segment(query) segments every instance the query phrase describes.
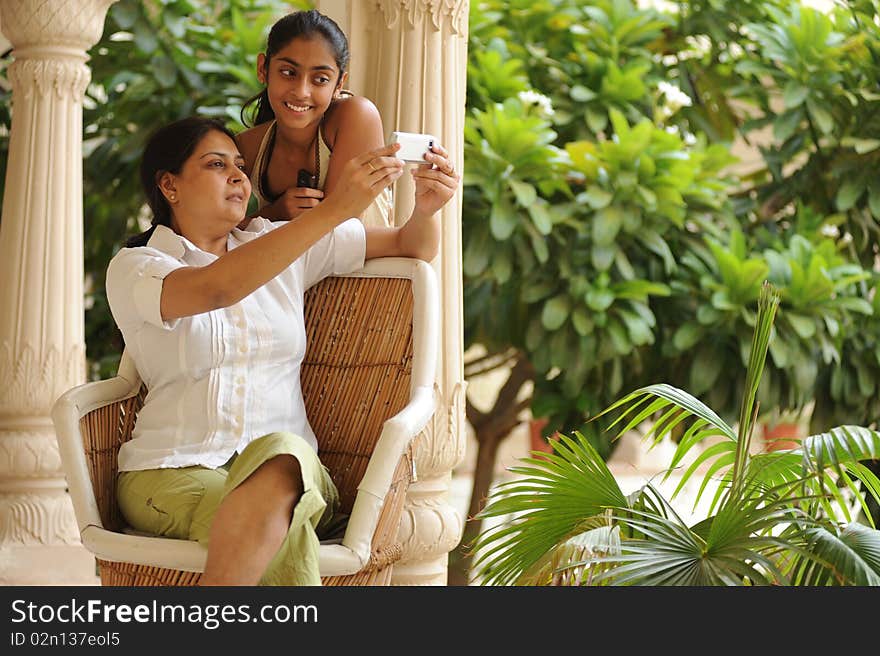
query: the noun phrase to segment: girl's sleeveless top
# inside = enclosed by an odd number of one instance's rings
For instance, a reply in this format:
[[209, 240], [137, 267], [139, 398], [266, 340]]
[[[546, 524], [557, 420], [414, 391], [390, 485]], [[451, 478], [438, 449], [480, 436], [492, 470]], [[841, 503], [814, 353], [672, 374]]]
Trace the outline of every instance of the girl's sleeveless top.
[[[252, 168], [252, 191], [257, 200], [259, 210], [274, 202], [263, 186], [271, 153], [270, 145], [274, 142], [276, 123], [273, 119], [263, 137]], [[393, 225], [393, 200], [391, 188], [387, 186], [360, 217], [366, 226], [377, 227], [389, 227]], [[323, 132], [319, 129], [318, 149], [320, 166], [320, 173], [318, 183], [318, 188], [323, 190], [330, 159], [331, 151], [324, 139]]]

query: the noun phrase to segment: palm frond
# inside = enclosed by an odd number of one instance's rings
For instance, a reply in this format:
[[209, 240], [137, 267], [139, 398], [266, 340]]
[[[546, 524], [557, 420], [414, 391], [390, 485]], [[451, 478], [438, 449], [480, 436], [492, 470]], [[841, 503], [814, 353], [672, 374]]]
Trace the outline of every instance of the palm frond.
[[483, 584], [512, 585], [556, 547], [584, 530], [592, 518], [602, 518], [607, 507], [625, 506], [628, 501], [601, 456], [580, 433], [575, 433], [576, 440], [561, 434], [553, 454], [547, 454], [547, 459], [525, 459], [526, 466], [511, 469], [523, 477], [497, 486], [491, 495], [480, 517], [503, 517], [501, 522], [483, 532], [474, 543], [474, 566]]
[[[811, 553], [811, 559], [799, 558], [793, 568], [793, 582], [798, 585], [841, 585], [880, 586], [880, 532], [858, 523], [850, 523], [837, 532], [824, 527], [815, 527], [807, 531], [807, 546]], [[816, 563], [822, 563], [825, 567], [817, 567]]]
[[737, 443], [737, 451], [732, 474], [732, 485], [735, 492], [742, 484], [749, 457], [749, 450], [753, 426], [757, 415], [756, 397], [764, 367], [776, 312], [780, 301], [780, 294], [768, 281], [764, 281], [758, 301], [758, 310], [746, 373], [746, 388], [743, 395], [739, 419], [739, 431]]

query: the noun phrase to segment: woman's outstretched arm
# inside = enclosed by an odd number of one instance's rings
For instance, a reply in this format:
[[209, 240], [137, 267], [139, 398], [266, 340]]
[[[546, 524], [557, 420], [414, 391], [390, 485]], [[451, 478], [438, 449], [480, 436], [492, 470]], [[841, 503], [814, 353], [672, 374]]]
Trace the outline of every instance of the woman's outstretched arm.
[[331, 203], [323, 203], [304, 213], [299, 221], [291, 222], [236, 248], [204, 267], [184, 267], [168, 273], [163, 282], [160, 304], [161, 318], [166, 321], [209, 311], [234, 304], [279, 274], [322, 237], [340, 223], [364, 210], [381, 190], [402, 174], [402, 162], [392, 155], [397, 148], [387, 146], [352, 159], [348, 164], [344, 192], [335, 194]]
[[421, 165], [411, 171], [415, 181], [415, 202], [413, 211], [407, 222], [400, 227], [390, 228], [366, 227], [366, 259], [389, 256], [412, 257], [430, 261], [437, 255], [440, 241], [440, 220], [438, 212], [454, 194], [460, 181], [460, 176], [454, 169], [446, 151], [442, 146], [435, 144], [425, 158], [430, 165]]

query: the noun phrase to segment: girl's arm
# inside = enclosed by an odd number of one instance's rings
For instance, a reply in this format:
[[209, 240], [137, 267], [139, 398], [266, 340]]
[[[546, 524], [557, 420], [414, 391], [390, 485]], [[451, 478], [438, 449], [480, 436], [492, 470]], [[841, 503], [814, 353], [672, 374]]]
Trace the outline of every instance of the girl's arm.
[[382, 147], [385, 142], [382, 120], [379, 111], [369, 99], [359, 96], [352, 96], [335, 102], [326, 117], [325, 133], [328, 143], [332, 150], [324, 186], [325, 196], [331, 193], [338, 185], [341, 179], [343, 168], [347, 162], [365, 152]]
[[440, 241], [440, 221], [438, 212], [454, 194], [460, 181], [460, 175], [454, 171], [446, 150], [436, 143], [425, 157], [429, 165], [421, 165], [411, 171], [415, 181], [415, 203], [411, 216], [403, 226], [392, 228], [366, 227], [366, 259], [388, 256], [412, 257], [430, 261], [437, 255]]
[[303, 214], [298, 221], [288, 223], [260, 237], [229, 251], [208, 266], [179, 268], [169, 273], [163, 281], [160, 302], [161, 317], [165, 321], [206, 312], [234, 304], [279, 274], [314, 244], [337, 225], [363, 211], [383, 189], [402, 174], [403, 162], [392, 155], [398, 149], [396, 145], [365, 153], [350, 161], [345, 172], [345, 183], [334, 197]]

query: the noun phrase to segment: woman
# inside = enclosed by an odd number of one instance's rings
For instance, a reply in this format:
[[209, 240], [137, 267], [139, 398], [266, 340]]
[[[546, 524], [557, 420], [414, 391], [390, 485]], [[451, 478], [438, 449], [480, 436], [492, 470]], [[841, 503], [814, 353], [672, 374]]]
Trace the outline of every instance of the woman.
[[303, 293], [325, 276], [356, 270], [368, 258], [393, 255], [433, 259], [440, 243], [438, 210], [453, 196], [459, 180], [442, 146], [425, 155], [426, 165], [415, 168], [415, 205], [409, 221], [399, 228], [367, 228], [355, 217], [404, 172], [403, 162], [394, 156], [397, 146], [386, 146], [353, 158], [345, 165], [338, 191], [292, 222], [272, 223], [258, 216], [243, 231], [236, 227], [244, 217], [251, 187], [233, 136], [221, 123], [205, 118], [187, 118], [160, 129], [147, 142], [141, 166], [141, 181], [154, 216], [152, 228], [128, 241], [108, 266], [107, 291], [110, 307], [148, 392], [130, 440], [120, 448], [117, 496], [122, 514], [133, 528], [155, 534], [197, 540], [209, 548], [202, 585], [319, 585], [318, 534], [331, 529], [337, 492], [317, 456], [317, 442], [306, 417], [299, 380], [299, 366], [305, 351]]
[[[256, 204], [250, 212], [276, 221], [295, 218], [333, 192], [340, 182], [345, 163], [359, 154], [380, 147], [385, 141], [380, 113], [368, 98], [354, 96], [344, 90], [349, 60], [349, 46], [345, 35], [334, 21], [316, 10], [293, 12], [278, 20], [270, 30], [265, 52], [258, 55], [257, 76], [266, 89], [244, 104], [242, 121], [248, 126], [249, 107], [254, 107], [254, 127], [239, 134], [236, 138], [246, 163], [246, 171], [253, 181]], [[391, 225], [391, 188], [382, 191], [361, 215], [366, 225], [380, 226]]]

